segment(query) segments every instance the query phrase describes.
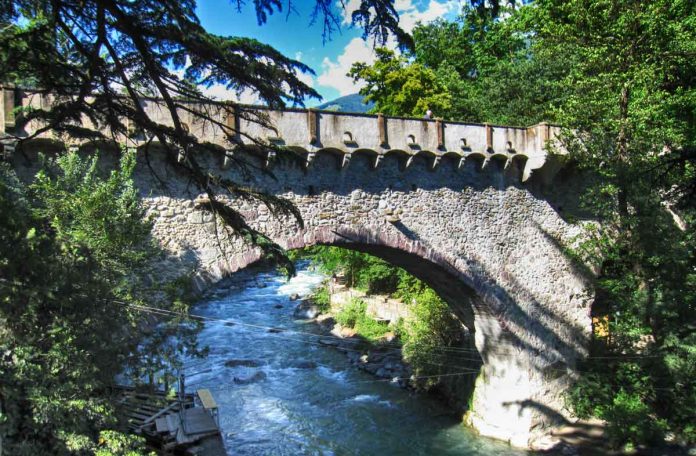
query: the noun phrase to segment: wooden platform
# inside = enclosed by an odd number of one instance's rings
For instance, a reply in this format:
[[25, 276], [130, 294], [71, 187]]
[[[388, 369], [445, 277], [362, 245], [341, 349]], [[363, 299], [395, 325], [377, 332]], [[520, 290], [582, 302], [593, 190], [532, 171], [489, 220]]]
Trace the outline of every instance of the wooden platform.
[[133, 389], [123, 388], [119, 402], [128, 421], [130, 430], [147, 438], [150, 443], [166, 452], [172, 451], [178, 454], [221, 456], [226, 454], [217, 419], [217, 404], [208, 390], [200, 390], [195, 394], [186, 394], [183, 401], [169, 397], [162, 393], [150, 393], [138, 392]]

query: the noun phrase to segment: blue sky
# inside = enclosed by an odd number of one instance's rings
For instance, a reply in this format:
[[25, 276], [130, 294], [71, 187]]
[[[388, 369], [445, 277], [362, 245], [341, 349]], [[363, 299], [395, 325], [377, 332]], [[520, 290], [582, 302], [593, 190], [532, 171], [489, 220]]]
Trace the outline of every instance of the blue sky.
[[[314, 88], [325, 98], [321, 101], [308, 99], [307, 105], [312, 106], [339, 96], [357, 92], [359, 88], [345, 75], [353, 62], [362, 61], [371, 62], [374, 58], [371, 42], [361, 40], [361, 30], [350, 26], [350, 13], [360, 0], [344, 0], [346, 8], [341, 8], [337, 0], [336, 5], [341, 23], [340, 33], [334, 33], [329, 41], [322, 44], [322, 26], [320, 22], [310, 27], [310, 19], [314, 0], [292, 0], [294, 11], [287, 15], [287, 1], [283, 1], [284, 11], [272, 14], [264, 26], [258, 26], [252, 1], [247, 0], [241, 11], [237, 11], [235, 2], [228, 0], [199, 0], [197, 10], [202, 25], [210, 32], [221, 35], [252, 37], [272, 46], [287, 56], [301, 61], [312, 68], [317, 74], [302, 76], [303, 81]], [[395, 0], [395, 6], [400, 15], [400, 25], [409, 32], [418, 21], [429, 22], [439, 17], [454, 18], [461, 8], [460, 0]], [[229, 92], [223, 87], [213, 87], [206, 92], [220, 98], [236, 98], [243, 102], [252, 103], [257, 102], [253, 93], [245, 93], [237, 95]]]

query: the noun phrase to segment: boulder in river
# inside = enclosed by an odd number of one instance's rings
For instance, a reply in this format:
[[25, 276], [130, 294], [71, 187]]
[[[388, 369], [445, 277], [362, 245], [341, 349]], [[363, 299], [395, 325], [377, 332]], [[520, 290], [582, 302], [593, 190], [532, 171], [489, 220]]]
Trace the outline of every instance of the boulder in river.
[[300, 298], [299, 294], [295, 293], [294, 293], [290, 295], [289, 298], [291, 301], [295, 301], [299, 299]]
[[267, 377], [265, 373], [261, 371], [259, 371], [248, 377], [238, 377], [236, 375], [233, 379], [234, 382], [238, 384], [248, 384], [263, 380]]
[[327, 346], [337, 346], [339, 345], [339, 341], [337, 339], [333, 338], [325, 337], [327, 338], [320, 338], [318, 341], [319, 344]]
[[267, 330], [267, 332], [272, 333], [280, 333], [284, 331], [284, 329], [280, 328], [271, 328]]
[[300, 302], [295, 309], [293, 314], [294, 318], [301, 319], [312, 319], [319, 315], [320, 311], [318, 307], [312, 302], [308, 300]]
[[305, 360], [296, 360], [289, 363], [288, 367], [300, 369], [312, 369], [317, 367], [317, 363], [313, 361]]
[[241, 366], [246, 367], [258, 367], [264, 364], [261, 360], [248, 359], [231, 359], [225, 362], [225, 364], [228, 367], [232, 368]]
[[283, 308], [283, 305], [281, 304], [276, 304], [274, 307], [274, 308], [279, 309]]

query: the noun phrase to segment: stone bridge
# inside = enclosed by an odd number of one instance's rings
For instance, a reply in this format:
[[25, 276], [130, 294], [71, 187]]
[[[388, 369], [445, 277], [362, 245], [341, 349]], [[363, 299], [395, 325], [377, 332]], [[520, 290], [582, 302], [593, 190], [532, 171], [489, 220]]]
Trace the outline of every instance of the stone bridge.
[[[565, 222], [549, 195], [563, 192], [562, 182], [549, 186], [559, 166], [545, 146], [552, 142], [559, 129], [545, 124], [524, 128], [293, 109], [265, 112], [273, 127], [263, 127], [240, 118], [225, 119], [237, 127], [239, 144], [248, 141], [284, 146], [293, 153], [263, 149], [239, 151], [217, 129], [188, 120], [190, 132], [220, 147], [220, 153], [202, 153], [197, 158], [210, 169], [257, 189], [292, 201], [302, 214], [304, 228], [289, 218], [275, 218], [261, 202], [232, 200], [250, 223], [289, 250], [323, 243], [368, 252], [404, 268], [431, 285], [447, 302], [474, 336], [475, 348], [482, 362], [466, 421], [483, 435], [504, 439], [516, 446], [541, 445], [551, 428], [567, 418], [562, 396], [575, 372], [576, 362], [585, 355], [591, 329], [590, 312], [592, 293], [588, 282], [563, 252], [563, 246], [580, 233], [579, 227]], [[218, 230], [211, 215], [196, 208], [197, 189], [155, 148], [147, 155], [156, 175], [143, 163], [137, 170], [136, 180], [154, 222], [154, 235], [170, 256], [161, 269], [163, 275], [175, 273], [182, 264], [196, 268], [201, 286], [258, 261], [262, 254], [234, 234]], [[12, 158], [16, 167], [29, 172], [35, 168], [32, 149], [68, 146], [91, 147], [48, 135]], [[161, 122], [169, 121], [155, 101], [143, 104]], [[259, 171], [250, 173], [230, 165], [231, 160], [242, 160]], [[118, 142], [134, 147], [144, 147], [136, 138], [116, 138]], [[25, 106], [42, 102], [30, 93], [19, 101]], [[9, 132], [13, 124], [6, 108], [4, 128]], [[114, 155], [105, 154], [104, 161], [114, 160]]]

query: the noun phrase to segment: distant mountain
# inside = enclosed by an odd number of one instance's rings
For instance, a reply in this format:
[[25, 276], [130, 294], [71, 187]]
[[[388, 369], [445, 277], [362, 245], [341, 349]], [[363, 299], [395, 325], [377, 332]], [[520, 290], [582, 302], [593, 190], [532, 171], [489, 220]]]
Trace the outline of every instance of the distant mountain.
[[365, 113], [375, 105], [371, 102], [366, 105], [363, 101], [363, 96], [358, 94], [352, 94], [350, 95], [343, 96], [336, 99], [317, 106], [317, 109], [335, 111], [359, 113]]

